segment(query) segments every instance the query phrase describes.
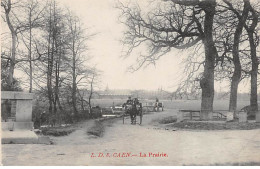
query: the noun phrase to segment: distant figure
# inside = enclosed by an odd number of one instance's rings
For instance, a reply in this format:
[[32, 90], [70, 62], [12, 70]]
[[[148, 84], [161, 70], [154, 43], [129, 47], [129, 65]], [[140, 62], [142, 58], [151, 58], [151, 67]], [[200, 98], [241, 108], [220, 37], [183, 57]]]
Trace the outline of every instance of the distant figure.
[[163, 103], [158, 101], [160, 100], [157, 98], [156, 99], [156, 103], [154, 105], [154, 111], [159, 111], [159, 107], [160, 109], [161, 107], [163, 112]]
[[157, 99], [156, 97], [156, 103], [160, 102], [159, 101], [158, 97]]
[[127, 99], [126, 103], [123, 104], [122, 107], [128, 110], [127, 112], [129, 112], [129, 111], [132, 107], [132, 105], [133, 101], [132, 101], [131, 97], [128, 97], [128, 101]]
[[252, 109], [250, 105], [244, 107], [240, 110], [246, 112], [247, 114], [248, 121], [249, 120], [254, 120], [255, 118], [255, 114], [253, 110], [252, 112]]
[[40, 128], [41, 126], [42, 125], [46, 123], [48, 119], [46, 118], [48, 118], [46, 112], [47, 111], [43, 111], [40, 115]]
[[133, 99], [132, 101], [131, 97], [128, 97], [128, 101], [127, 99], [126, 104], [132, 104], [133, 103]]

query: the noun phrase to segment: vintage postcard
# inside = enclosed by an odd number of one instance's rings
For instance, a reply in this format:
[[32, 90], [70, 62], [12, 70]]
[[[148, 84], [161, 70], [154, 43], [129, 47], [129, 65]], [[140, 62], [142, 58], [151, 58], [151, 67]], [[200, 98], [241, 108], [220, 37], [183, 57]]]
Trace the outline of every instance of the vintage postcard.
[[6, 166], [211, 166], [260, 166], [260, 141], [259, 76], [260, 48], [259, 44], [260, 30], [260, 1], [256, 0], [1, 0], [1, 165]]

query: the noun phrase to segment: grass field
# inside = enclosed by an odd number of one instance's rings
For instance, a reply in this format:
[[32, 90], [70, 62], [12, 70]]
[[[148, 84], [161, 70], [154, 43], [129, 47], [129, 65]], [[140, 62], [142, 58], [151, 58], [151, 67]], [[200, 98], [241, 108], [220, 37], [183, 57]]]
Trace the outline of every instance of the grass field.
[[[201, 101], [199, 100], [171, 100], [173, 101], [167, 100], [162, 100], [159, 102], [163, 102], [164, 108], [167, 109], [187, 109], [198, 110], [200, 109]], [[111, 107], [114, 103], [115, 106], [120, 105], [121, 105], [127, 101], [123, 99], [94, 99], [92, 100], [93, 106], [107, 107]], [[229, 101], [227, 100], [215, 100], [214, 103], [214, 110], [228, 110]], [[239, 100], [237, 110], [239, 110], [245, 106], [249, 105], [249, 100], [247, 101]], [[150, 102], [156, 102], [153, 100], [140, 100], [143, 105], [146, 103]]]

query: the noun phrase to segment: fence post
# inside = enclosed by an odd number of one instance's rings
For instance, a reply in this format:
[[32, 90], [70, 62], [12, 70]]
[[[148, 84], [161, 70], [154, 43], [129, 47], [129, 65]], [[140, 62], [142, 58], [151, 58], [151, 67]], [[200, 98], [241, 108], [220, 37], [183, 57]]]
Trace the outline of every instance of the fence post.
[[177, 113], [177, 122], [179, 122], [183, 121], [184, 117], [183, 119], [183, 113], [180, 109]]

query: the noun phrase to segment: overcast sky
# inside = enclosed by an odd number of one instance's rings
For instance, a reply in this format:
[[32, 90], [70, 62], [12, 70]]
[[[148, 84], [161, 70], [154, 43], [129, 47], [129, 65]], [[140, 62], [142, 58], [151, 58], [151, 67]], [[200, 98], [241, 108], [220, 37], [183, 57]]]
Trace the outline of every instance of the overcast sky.
[[[152, 65], [144, 69], [140, 69], [139, 71], [132, 73], [127, 72], [127, 67], [128, 67], [135, 63], [136, 56], [129, 56], [129, 58], [124, 59], [121, 57], [122, 45], [120, 42], [122, 39], [125, 27], [122, 23], [119, 23], [118, 18], [120, 11], [115, 8], [116, 0], [59, 0], [60, 3], [69, 7], [79, 17], [86, 27], [90, 27], [100, 34], [98, 35], [89, 42], [89, 51], [93, 58], [93, 64], [97, 64], [97, 68], [103, 71], [102, 85], [104, 89], [107, 85], [111, 89], [141, 89], [156, 90], [159, 88], [170, 91], [174, 91], [183, 77], [183, 64], [181, 64], [184, 55], [182, 52], [175, 50], [164, 56], [156, 63], [156, 67]], [[229, 91], [229, 84], [225, 82], [220, 83], [216, 81], [215, 86], [215, 90], [220, 91]], [[249, 92], [249, 83], [241, 83], [239, 87], [239, 92]], [[144, 6], [144, 9], [149, 9], [150, 0], [142, 1], [139, 0], [138, 3], [141, 7]], [[130, 0], [119, 0], [123, 3]]]
[[121, 57], [122, 45], [120, 42], [122, 39], [123, 32], [125, 28], [123, 24], [118, 22], [119, 10], [114, 8], [116, 1], [114, 0], [60, 0], [59, 3], [68, 6], [79, 17], [86, 27], [90, 27], [99, 33], [89, 42], [89, 51], [93, 58], [92, 62], [97, 64], [97, 68], [103, 71], [103, 76], [102, 80], [104, 88], [108, 85], [109, 89], [143, 89], [156, 90], [162, 87], [163, 89], [173, 91], [176, 87], [178, 81], [181, 77], [182, 71], [179, 67], [179, 63], [182, 62], [178, 52], [173, 52], [163, 57], [157, 62], [156, 66], [152, 65], [146, 68], [133, 73], [128, 72], [126, 68], [135, 63], [136, 57], [133, 55], [125, 59]]
[[[56, 0], [61, 6], [66, 6], [78, 16], [86, 28], [90, 28], [91, 33], [95, 32], [99, 33], [88, 42], [89, 49], [88, 54], [93, 57], [91, 64], [96, 65], [97, 68], [103, 72], [102, 79], [101, 89], [105, 89], [107, 85], [111, 89], [129, 89], [134, 90], [138, 89], [155, 90], [159, 88], [170, 91], [175, 91], [180, 81], [184, 77], [183, 72], [184, 65], [181, 63], [185, 53], [181, 52], [177, 50], [173, 50], [156, 62], [156, 66], [152, 65], [146, 68], [130, 74], [127, 70], [128, 67], [135, 63], [136, 56], [132, 55], [127, 58], [121, 58], [122, 45], [119, 40], [122, 40], [125, 27], [123, 23], [119, 23], [118, 19], [120, 12], [119, 10], [115, 8], [117, 0]], [[218, 82], [215, 85], [215, 90], [220, 91], [229, 91], [229, 83], [222, 83], [220, 86]], [[249, 83], [245, 85], [240, 84], [239, 88], [239, 92], [249, 92]], [[141, 7], [144, 6], [144, 9], [149, 9], [149, 0], [137, 1]], [[130, 1], [128, 0], [119, 0], [122, 1]]]

